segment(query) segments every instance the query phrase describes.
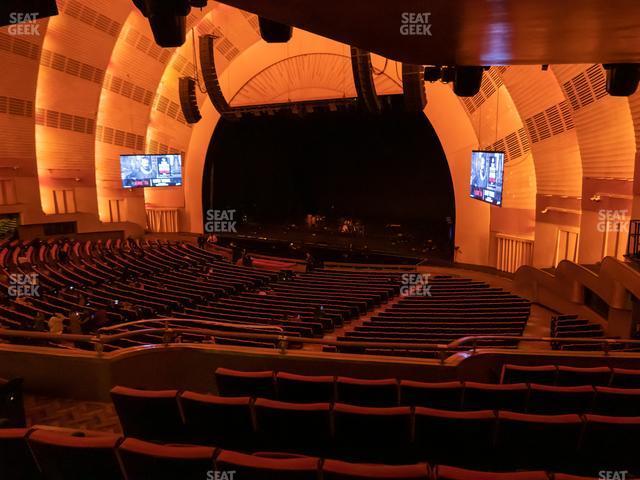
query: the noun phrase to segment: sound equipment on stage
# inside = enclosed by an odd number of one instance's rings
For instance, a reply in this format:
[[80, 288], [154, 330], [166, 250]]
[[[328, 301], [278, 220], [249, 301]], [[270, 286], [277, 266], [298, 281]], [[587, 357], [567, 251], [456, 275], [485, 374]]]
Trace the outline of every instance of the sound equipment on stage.
[[182, 111], [186, 121], [191, 125], [200, 121], [202, 117], [197, 103], [196, 90], [196, 82], [194, 78], [190, 77], [181, 77], [179, 80], [179, 94]]
[[631, 96], [636, 92], [640, 79], [640, 64], [630, 63], [624, 64], [606, 64], [602, 66], [606, 69], [606, 91], [612, 96]]
[[358, 100], [368, 112], [377, 113], [381, 112], [381, 103], [376, 91], [373, 75], [373, 70], [370, 52], [351, 46], [351, 59], [354, 82], [358, 96]]
[[263, 17], [259, 17], [259, 23], [260, 33], [263, 40], [268, 43], [287, 43], [292, 37], [293, 28], [291, 26], [270, 20]]
[[402, 63], [402, 76], [404, 95], [404, 104], [406, 112], [422, 112], [426, 106], [427, 100], [424, 84], [424, 71], [422, 66]]
[[481, 66], [456, 66], [455, 68], [453, 81], [454, 85], [454, 93], [461, 97], [474, 97], [480, 90], [484, 68]]

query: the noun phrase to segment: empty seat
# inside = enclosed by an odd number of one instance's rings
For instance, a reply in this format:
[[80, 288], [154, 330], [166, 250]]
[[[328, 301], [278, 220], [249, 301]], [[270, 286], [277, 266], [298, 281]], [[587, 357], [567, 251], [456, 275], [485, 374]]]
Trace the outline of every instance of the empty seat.
[[470, 412], [464, 412], [448, 411], [416, 407], [415, 412], [415, 457], [419, 460], [425, 460], [432, 464], [444, 464], [478, 468], [491, 464], [494, 442], [496, 419], [495, 413], [490, 410]]
[[462, 383], [458, 381], [428, 383], [406, 380], [400, 381], [400, 399], [401, 405], [415, 406], [419, 406], [438, 409], [453, 410], [459, 410], [461, 407], [463, 387]]
[[579, 462], [575, 464], [585, 469], [584, 473], [596, 476], [602, 471], [629, 471], [632, 476], [640, 473], [640, 458], [638, 454], [637, 443], [640, 436], [640, 417], [617, 417], [594, 415], [585, 415], [585, 427], [581, 445]]
[[541, 469], [567, 471], [575, 459], [582, 427], [582, 420], [577, 414], [565, 415], [535, 415], [510, 412], [499, 412], [498, 419], [497, 450], [500, 456], [500, 467], [507, 469]]
[[531, 383], [551, 385], [555, 385], [557, 369], [556, 366], [551, 365], [537, 366], [528, 366], [522, 365], [504, 364], [502, 370], [500, 383], [504, 384], [517, 383]]
[[[213, 469], [213, 448], [204, 446], [173, 446], [159, 445], [138, 440], [127, 438], [120, 446], [118, 451], [127, 480], [147, 480], [152, 479], [173, 480], [177, 479], [184, 480], [199, 480], [214, 478], [210, 474]], [[85, 477], [85, 479], [94, 477]]]
[[3, 422], [2, 428], [22, 428], [26, 426], [22, 387], [23, 381], [22, 377], [9, 380], [0, 379], [0, 418]]
[[541, 471], [517, 472], [502, 473], [492, 472], [482, 472], [446, 466], [437, 466], [436, 471], [435, 480], [548, 480], [547, 472]]
[[122, 474], [116, 453], [116, 448], [121, 440], [120, 436], [109, 434], [90, 436], [78, 436], [70, 432], [65, 433], [42, 430], [35, 430], [30, 434], [28, 439], [29, 445], [44, 478], [48, 480], [85, 480], [90, 478], [97, 480], [120, 480], [124, 478]]
[[222, 368], [217, 368], [215, 372], [215, 377], [219, 395], [236, 397], [245, 396], [275, 399], [275, 386], [272, 371], [245, 372]]
[[580, 414], [589, 411], [592, 406], [595, 392], [593, 387], [589, 385], [566, 387], [531, 384], [530, 387], [527, 411], [529, 413], [548, 415], [559, 414], [566, 414], [575, 413]]
[[588, 367], [584, 368], [580, 367], [559, 366], [558, 369], [556, 384], [560, 386], [573, 386], [584, 385], [605, 386], [609, 385], [611, 377], [611, 369], [608, 367]]
[[278, 372], [276, 376], [277, 391], [279, 400], [289, 402], [312, 403], [320, 403], [325, 402], [332, 403], [334, 400], [334, 376], [308, 376], [282, 372]]
[[620, 416], [640, 416], [640, 389], [604, 387], [595, 387], [596, 392], [593, 413], [601, 415]]
[[185, 437], [188, 442], [224, 448], [249, 448], [253, 443], [253, 423], [250, 397], [222, 397], [191, 392], [182, 392], [179, 397], [180, 406], [184, 417], [185, 431]]
[[125, 436], [151, 441], [166, 442], [177, 442], [183, 439], [183, 425], [176, 398], [178, 393], [176, 390], [166, 390], [150, 391], [121, 387], [116, 387], [111, 390], [111, 396]]
[[335, 404], [333, 412], [335, 431], [335, 447], [334, 454], [341, 459], [359, 462], [394, 463], [405, 463], [410, 456], [409, 445], [411, 438], [412, 420], [410, 407], [372, 408], [341, 404]]
[[612, 368], [612, 376], [610, 386], [620, 388], [640, 388], [640, 370], [625, 369], [619, 368]]
[[430, 478], [429, 471], [429, 467], [425, 464], [400, 465], [396, 466], [385, 465], [357, 464], [334, 460], [326, 460], [323, 465], [322, 470], [322, 476], [323, 480], [344, 480], [373, 479], [377, 478], [395, 480], [426, 480]]
[[473, 382], [466, 382], [464, 386], [463, 401], [463, 409], [468, 410], [506, 410], [524, 412], [528, 393], [527, 385], [523, 383], [513, 384], [489, 384]]
[[346, 377], [338, 377], [336, 381], [336, 387], [337, 397], [336, 401], [353, 405], [380, 407], [389, 407], [398, 405], [398, 385], [396, 379], [386, 379], [374, 380], [358, 379]]
[[265, 399], [257, 399], [254, 406], [257, 431], [261, 447], [266, 450], [279, 451], [279, 450], [311, 454], [321, 454], [329, 446], [331, 438], [331, 426], [330, 403], [303, 404], [282, 402]]
[[224, 450], [220, 452], [215, 460], [214, 469], [218, 472], [236, 472], [234, 477], [238, 479], [263, 480], [318, 480], [319, 459], [310, 457], [282, 458], [268, 458]]
[[28, 431], [26, 428], [11, 429], [7, 428], [4, 429], [0, 428], [0, 478], [4, 479], [25, 480], [39, 479], [39, 474], [38, 469], [27, 442], [26, 436]]

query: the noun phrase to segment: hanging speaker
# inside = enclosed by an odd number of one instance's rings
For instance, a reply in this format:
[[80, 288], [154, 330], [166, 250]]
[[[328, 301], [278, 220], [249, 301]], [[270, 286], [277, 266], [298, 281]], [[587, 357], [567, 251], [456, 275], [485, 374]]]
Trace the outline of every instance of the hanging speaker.
[[481, 66], [456, 66], [454, 72], [454, 92], [457, 96], [464, 97], [472, 97], [479, 93], [481, 86], [484, 68]]
[[180, 102], [183, 114], [186, 120], [190, 124], [198, 123], [202, 117], [198, 107], [196, 95], [196, 81], [191, 77], [181, 77], [179, 80], [179, 92]]
[[402, 79], [403, 85], [405, 110], [408, 112], [422, 112], [424, 109], [427, 103], [426, 93], [424, 85], [424, 67], [417, 65], [402, 63]]
[[199, 37], [199, 50], [200, 64], [203, 78], [207, 93], [212, 103], [218, 112], [222, 115], [231, 111], [231, 107], [226, 100], [223, 94], [220, 86], [216, 68], [214, 43], [215, 45], [216, 36], [207, 34]]
[[640, 64], [608, 64], [603, 66], [606, 70], [606, 91], [612, 96], [632, 96], [636, 91], [640, 81]]
[[287, 43], [292, 37], [293, 27], [277, 22], [261, 17], [259, 17], [259, 26], [262, 39], [268, 43]]

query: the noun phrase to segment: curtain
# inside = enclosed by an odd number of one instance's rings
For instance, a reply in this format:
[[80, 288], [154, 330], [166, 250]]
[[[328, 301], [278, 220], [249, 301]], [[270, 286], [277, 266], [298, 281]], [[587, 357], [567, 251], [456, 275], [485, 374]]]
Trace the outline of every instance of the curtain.
[[147, 230], [151, 232], [162, 233], [179, 232], [178, 217], [178, 209], [158, 208], [146, 208], [146, 216]]

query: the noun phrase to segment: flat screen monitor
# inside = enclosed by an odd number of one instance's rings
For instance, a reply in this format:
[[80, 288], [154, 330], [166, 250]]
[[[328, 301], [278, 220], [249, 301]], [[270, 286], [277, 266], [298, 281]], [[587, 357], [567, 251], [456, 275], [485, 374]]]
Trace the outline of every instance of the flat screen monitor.
[[493, 151], [472, 151], [470, 193], [470, 197], [498, 206], [502, 206], [504, 165], [505, 153]]
[[120, 160], [121, 176], [123, 188], [165, 187], [182, 185], [182, 159], [180, 154], [164, 154], [150, 155], [121, 155]]

